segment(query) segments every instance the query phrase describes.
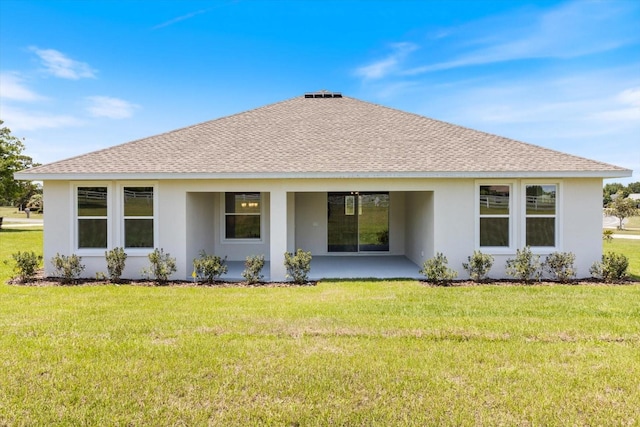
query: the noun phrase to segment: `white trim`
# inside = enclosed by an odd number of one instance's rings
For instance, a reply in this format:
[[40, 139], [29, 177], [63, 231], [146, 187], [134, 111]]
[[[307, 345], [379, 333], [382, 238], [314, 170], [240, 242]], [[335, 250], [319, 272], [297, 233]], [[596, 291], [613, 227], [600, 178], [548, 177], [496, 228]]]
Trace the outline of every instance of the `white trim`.
[[339, 178], [449, 178], [486, 179], [515, 179], [544, 178], [548, 179], [571, 178], [599, 178], [606, 179], [631, 177], [633, 171], [628, 169], [622, 170], [586, 171], [434, 171], [408, 172], [279, 172], [271, 173], [267, 172], [219, 173], [178, 173], [156, 172], [142, 173], [130, 172], [116, 173], [112, 172], [104, 173], [53, 173], [21, 172], [14, 174], [14, 178], [18, 180], [36, 181], [57, 180], [188, 180], [211, 179], [316, 179]]
[[520, 238], [522, 243], [522, 247], [526, 246], [526, 224], [528, 216], [527, 213], [526, 187], [533, 185], [554, 185], [556, 188], [555, 215], [531, 215], [531, 217], [542, 218], [555, 218], [555, 239], [554, 246], [530, 246], [532, 252], [538, 254], [547, 254], [556, 251], [562, 251], [563, 244], [562, 219], [562, 212], [563, 190], [562, 181], [522, 180], [520, 185], [521, 191], [521, 196], [520, 200], [521, 206], [521, 216], [522, 226], [520, 232]]
[[[159, 200], [158, 182], [154, 181], [122, 181], [117, 183], [118, 196], [116, 197], [118, 201], [117, 206], [118, 211], [117, 220], [118, 228], [117, 233], [119, 246], [124, 248], [128, 255], [136, 256], [137, 255], [145, 255], [151, 252], [159, 246]], [[153, 219], [153, 246], [141, 248], [135, 247], [130, 248], [125, 246], [126, 239], [125, 232], [125, 220], [133, 217], [126, 217], [124, 214], [124, 189], [128, 187], [149, 187], [153, 188], [153, 216], [145, 216], [135, 217], [135, 219]]]
[[[80, 256], [104, 256], [104, 252], [112, 247], [113, 241], [112, 240], [113, 230], [112, 226], [114, 215], [113, 204], [113, 183], [109, 181], [84, 181], [80, 182], [74, 182], [70, 183], [70, 187], [71, 195], [70, 199], [71, 203], [71, 224], [70, 228], [71, 232], [70, 240], [71, 252]], [[78, 222], [80, 218], [78, 215], [78, 203], [77, 190], [82, 187], [102, 187], [107, 189], [107, 194], [106, 198], [107, 204], [107, 215], [96, 217], [82, 217], [85, 219], [105, 219], [107, 223], [107, 238], [106, 247], [102, 248], [80, 248], [78, 238], [79, 229]]]
[[[474, 185], [474, 246], [476, 250], [480, 250], [484, 253], [495, 254], [510, 254], [515, 252], [515, 248], [518, 247], [518, 233], [516, 232], [518, 228], [518, 219], [517, 205], [516, 201], [518, 196], [518, 190], [517, 181], [513, 180], [475, 180]], [[508, 246], [480, 246], [480, 220], [481, 216], [479, 202], [481, 186], [509, 186], [509, 212], [508, 216], [509, 222], [509, 242]], [[498, 217], [508, 217], [505, 215], [495, 216]], [[481, 217], [492, 217], [484, 215]]]
[[[221, 217], [220, 226], [220, 242], [223, 244], [249, 244], [264, 243], [265, 224], [265, 213], [264, 192], [258, 191], [228, 191], [224, 192], [220, 192], [220, 219]], [[250, 215], [260, 215], [260, 238], [226, 238], [226, 217], [228, 214], [226, 211], [226, 193], [260, 193], [260, 214], [247, 214]]]

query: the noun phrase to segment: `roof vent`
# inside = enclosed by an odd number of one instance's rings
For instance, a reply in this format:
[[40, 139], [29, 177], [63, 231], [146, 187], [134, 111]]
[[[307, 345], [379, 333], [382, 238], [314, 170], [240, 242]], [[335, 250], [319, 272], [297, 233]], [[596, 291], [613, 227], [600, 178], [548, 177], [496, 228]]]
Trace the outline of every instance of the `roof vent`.
[[311, 92], [305, 93], [304, 97], [307, 98], [342, 98], [342, 94], [339, 92], [331, 92], [324, 90], [320, 90], [322, 91], [315, 92]]

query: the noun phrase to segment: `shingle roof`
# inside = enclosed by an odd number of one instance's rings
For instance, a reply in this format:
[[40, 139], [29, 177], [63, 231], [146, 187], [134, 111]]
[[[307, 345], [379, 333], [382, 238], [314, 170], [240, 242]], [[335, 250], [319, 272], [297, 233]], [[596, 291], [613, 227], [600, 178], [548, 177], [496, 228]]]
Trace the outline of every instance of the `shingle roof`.
[[482, 176], [520, 174], [558, 173], [562, 176], [630, 176], [631, 170], [567, 154], [348, 97], [336, 98], [307, 98], [301, 96], [251, 110], [49, 164], [22, 172], [19, 177], [25, 179], [61, 179], [65, 177], [121, 176], [157, 178], [174, 176], [182, 178], [234, 176], [241, 177], [333, 176]]

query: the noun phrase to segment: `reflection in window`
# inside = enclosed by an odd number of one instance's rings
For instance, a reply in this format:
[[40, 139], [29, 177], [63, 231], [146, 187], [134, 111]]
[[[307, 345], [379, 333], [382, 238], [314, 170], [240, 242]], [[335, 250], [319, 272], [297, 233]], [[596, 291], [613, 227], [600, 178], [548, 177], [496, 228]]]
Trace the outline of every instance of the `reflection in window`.
[[506, 185], [488, 185], [484, 186], [480, 186], [479, 197], [480, 227], [479, 225], [480, 236], [479, 241], [481, 247], [508, 247], [510, 243], [510, 186]]
[[556, 207], [557, 185], [526, 185], [526, 245], [531, 246], [538, 246], [551, 247], [556, 246]]
[[124, 187], [123, 191], [124, 201], [124, 239], [126, 248], [154, 248], [154, 187]]
[[259, 192], [239, 193], [233, 192], [225, 193], [225, 239], [260, 239], [261, 233], [261, 195]]
[[78, 187], [76, 195], [77, 205], [77, 240], [78, 248], [107, 248], [107, 228], [108, 208], [107, 187]]

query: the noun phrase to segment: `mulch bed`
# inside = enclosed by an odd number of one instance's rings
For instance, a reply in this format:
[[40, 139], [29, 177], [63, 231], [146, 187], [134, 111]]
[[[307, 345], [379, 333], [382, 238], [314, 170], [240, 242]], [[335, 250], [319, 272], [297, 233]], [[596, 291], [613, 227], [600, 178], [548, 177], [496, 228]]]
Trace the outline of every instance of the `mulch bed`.
[[[312, 281], [303, 284], [298, 284], [291, 282], [261, 282], [254, 284], [250, 284], [241, 281], [237, 282], [218, 281], [214, 283], [195, 282], [184, 280], [173, 280], [160, 284], [148, 279], [136, 280], [123, 279], [120, 283], [114, 283], [117, 285], [124, 285], [148, 287], [164, 287], [168, 286], [175, 287], [212, 287], [219, 288], [242, 287], [252, 288], [253, 287], [290, 287], [315, 286], [318, 282]], [[17, 279], [11, 279], [6, 283], [11, 285], [41, 287], [56, 286], [101, 286], [114, 284], [107, 280], [102, 280], [87, 278], [80, 278], [75, 280], [70, 283], [64, 283], [63, 278], [51, 277], [45, 277], [42, 268], [31, 281], [24, 283]]]
[[[526, 283], [507, 279], [494, 279], [477, 282], [466, 280], [456, 280], [444, 283], [437, 283], [426, 281], [418, 281], [421, 285], [429, 287], [468, 287], [488, 285], [513, 286], [537, 286], [568, 285], [629, 285], [640, 284], [640, 282], [629, 279], [612, 283], [606, 283], [594, 278], [582, 278], [563, 283], [545, 280]], [[153, 287], [159, 286], [184, 287], [238, 288], [251, 288], [264, 287], [268, 288], [316, 286], [318, 281], [311, 281], [304, 284], [298, 284], [291, 282], [260, 282], [256, 284], [250, 284], [241, 281], [235, 282], [221, 281], [209, 284], [200, 282], [174, 280], [159, 284], [151, 280], [121, 280], [122, 285]], [[76, 279], [71, 283], [64, 283], [61, 278], [49, 277], [44, 277], [43, 270], [40, 270], [34, 279], [28, 282], [24, 283], [16, 279], [11, 279], [6, 283], [12, 285], [41, 287], [54, 286], [96, 286], [111, 285], [111, 281], [85, 278]], [[378, 281], [387, 281], [380, 279], [374, 279]], [[372, 279], [360, 279], [366, 281]], [[393, 278], [388, 281], [395, 281]]]

